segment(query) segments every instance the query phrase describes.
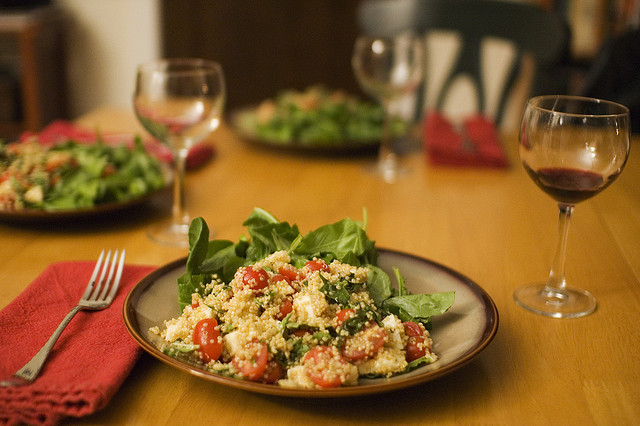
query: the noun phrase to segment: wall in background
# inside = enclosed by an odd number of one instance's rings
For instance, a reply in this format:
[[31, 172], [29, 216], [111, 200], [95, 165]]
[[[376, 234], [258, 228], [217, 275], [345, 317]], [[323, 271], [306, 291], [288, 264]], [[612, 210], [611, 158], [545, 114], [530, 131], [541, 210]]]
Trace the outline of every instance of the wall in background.
[[224, 1], [196, 0], [185, 1], [163, 0], [162, 32], [164, 36], [163, 51], [166, 56], [195, 56], [219, 61], [224, 68], [228, 94], [226, 106], [228, 110], [258, 102], [285, 89], [302, 89], [315, 84], [321, 84], [333, 89], [344, 89], [351, 92], [359, 90], [351, 69], [350, 58], [357, 32], [355, 13], [359, 0], [279, 0], [275, 1], [253, 0], [228, 0]]
[[[69, 14], [70, 20], [67, 37], [69, 116], [75, 117], [101, 105], [130, 106], [135, 68], [138, 63], [161, 56], [197, 56], [219, 60], [225, 69], [228, 86], [228, 107], [232, 108], [261, 100], [284, 88], [301, 88], [316, 83], [323, 83], [331, 87], [357, 91], [358, 87], [351, 71], [349, 58], [356, 33], [355, 10], [360, 0], [278, 0], [278, 4], [256, 0], [231, 0], [223, 1], [201, 0], [178, 1], [164, 0], [52, 0]], [[626, 5], [627, 15], [638, 19], [639, 0], [508, 0], [538, 2], [546, 8], [573, 16], [559, 7], [564, 4], [583, 5], [590, 11], [601, 11], [595, 18], [612, 13], [602, 5]], [[586, 28], [598, 28], [590, 21]]]
[[67, 63], [69, 102], [69, 114], [71, 119], [102, 105], [121, 107], [130, 107], [134, 81], [135, 69], [138, 63], [159, 57], [161, 50], [160, 15], [159, 0], [56, 0], [55, 4], [62, 8], [69, 16], [70, 25], [67, 31]]

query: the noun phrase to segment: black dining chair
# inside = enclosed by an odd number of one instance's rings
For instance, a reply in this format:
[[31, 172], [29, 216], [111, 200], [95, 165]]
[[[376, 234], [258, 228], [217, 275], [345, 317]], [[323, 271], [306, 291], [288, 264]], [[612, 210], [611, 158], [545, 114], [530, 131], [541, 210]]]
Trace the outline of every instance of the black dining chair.
[[[426, 97], [433, 100], [433, 108], [442, 109], [452, 87], [460, 76], [465, 76], [474, 84], [477, 112], [491, 118], [499, 126], [503, 125], [507, 110], [519, 117], [524, 102], [530, 94], [544, 92], [545, 78], [563, 58], [568, 50], [570, 35], [568, 27], [562, 18], [531, 3], [490, 0], [363, 0], [357, 12], [358, 25], [361, 32], [372, 35], [391, 36], [405, 32], [410, 32], [427, 35], [436, 31], [454, 33], [459, 40], [459, 51], [441, 82], [430, 95], [425, 88], [418, 100], [416, 115], [424, 113]], [[493, 67], [506, 64], [494, 62], [489, 67], [483, 66], [484, 43], [491, 39], [506, 41], [512, 46], [511, 60], [505, 68], [502, 84], [490, 85], [486, 82], [492, 78]], [[520, 92], [520, 104], [513, 98], [515, 90]], [[491, 107], [488, 100], [492, 95], [494, 100]], [[434, 58], [433, 52], [427, 52], [430, 59]], [[491, 88], [499, 93], [487, 93]], [[427, 72], [426, 79], [431, 77]]]
[[632, 130], [635, 133], [640, 133], [640, 29], [636, 28], [608, 40], [604, 43], [590, 68], [587, 72], [579, 92], [582, 96], [601, 98], [617, 102], [627, 106], [630, 110]]

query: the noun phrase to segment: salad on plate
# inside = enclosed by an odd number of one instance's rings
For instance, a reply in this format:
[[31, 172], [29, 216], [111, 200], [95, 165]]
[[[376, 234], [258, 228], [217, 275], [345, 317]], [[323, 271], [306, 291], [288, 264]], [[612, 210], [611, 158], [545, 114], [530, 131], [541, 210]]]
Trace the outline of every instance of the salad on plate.
[[0, 141], [0, 212], [40, 211], [55, 212], [90, 208], [104, 204], [124, 202], [138, 198], [164, 188], [167, 184], [166, 169], [158, 159], [147, 152], [140, 138], [136, 136], [133, 147], [128, 147], [125, 143], [114, 145], [103, 143], [100, 138], [94, 143], [80, 143], [71, 139], [51, 145], [40, 143], [37, 138], [19, 142], [8, 143]]
[[210, 240], [206, 222], [201, 218], [194, 219], [190, 227], [190, 249], [184, 274], [177, 279], [180, 315], [150, 329], [150, 336], [164, 353], [213, 373], [290, 388], [319, 389], [357, 385], [360, 377], [390, 377], [436, 361], [439, 356], [432, 351], [431, 317], [446, 312], [454, 303], [455, 293], [411, 294], [407, 291], [401, 271], [394, 269], [395, 288], [390, 276], [376, 265], [378, 254], [374, 243], [366, 234], [366, 213], [364, 224], [347, 218], [302, 235], [297, 226], [279, 221], [267, 211], [256, 208], [243, 224], [248, 227], [249, 238], [243, 237], [236, 243], [226, 240]]
[[[359, 150], [377, 147], [381, 139], [384, 114], [381, 106], [360, 99], [356, 96], [341, 90], [330, 90], [321, 86], [312, 86], [302, 91], [290, 89], [281, 91], [273, 98], [264, 100], [256, 108], [247, 108], [235, 114], [233, 122], [239, 133], [249, 139], [265, 145], [304, 150], [320, 150], [324, 149], [345, 150]], [[391, 131], [393, 135], [403, 135], [407, 129], [407, 124], [398, 119], [393, 121]]]

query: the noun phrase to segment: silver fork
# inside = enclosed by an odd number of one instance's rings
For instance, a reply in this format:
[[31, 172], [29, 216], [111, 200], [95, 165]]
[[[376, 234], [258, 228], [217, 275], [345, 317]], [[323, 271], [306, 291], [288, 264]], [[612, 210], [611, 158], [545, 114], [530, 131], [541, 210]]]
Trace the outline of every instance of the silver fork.
[[[103, 249], [97, 262], [85, 291], [78, 303], [65, 317], [49, 339], [33, 358], [10, 378], [0, 382], [0, 386], [4, 387], [28, 384], [34, 381], [38, 375], [55, 343], [65, 328], [78, 311], [85, 309], [90, 310], [101, 310], [110, 306], [119, 286], [124, 265], [125, 249], [121, 254], [118, 263], [118, 250], [114, 252], [113, 260], [110, 266], [111, 251], [107, 252], [105, 260], [105, 253]], [[104, 268], [99, 272], [104, 258]]]

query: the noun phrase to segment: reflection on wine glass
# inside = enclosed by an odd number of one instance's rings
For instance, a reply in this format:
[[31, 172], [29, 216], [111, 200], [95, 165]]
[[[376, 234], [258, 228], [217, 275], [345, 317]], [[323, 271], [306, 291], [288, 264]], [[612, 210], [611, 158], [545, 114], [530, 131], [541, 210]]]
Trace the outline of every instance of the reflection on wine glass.
[[513, 296], [519, 305], [541, 315], [559, 318], [579, 317], [592, 313], [596, 307], [596, 301], [592, 294], [583, 289], [568, 287], [565, 280], [564, 269], [569, 223], [575, 204], [597, 194], [611, 184], [620, 174], [627, 160], [630, 146], [629, 110], [624, 106], [609, 101], [571, 96], [540, 96], [529, 100], [525, 109], [521, 125], [519, 151], [521, 160], [526, 171], [539, 187], [559, 203], [559, 239], [548, 281], [544, 283], [527, 285], [516, 289]]
[[352, 64], [356, 78], [364, 91], [377, 99], [382, 105], [385, 115], [378, 161], [373, 171], [387, 182], [393, 182], [405, 171], [399, 164], [397, 153], [393, 149], [391, 130], [392, 113], [390, 108], [393, 102], [415, 91], [422, 81], [423, 69], [423, 46], [420, 39], [410, 35], [403, 35], [391, 38], [366, 36], [357, 37], [352, 57]]
[[190, 148], [205, 138], [219, 126], [225, 98], [225, 86], [222, 68], [218, 63], [206, 60], [185, 58], [159, 60], [140, 65], [137, 71], [134, 98], [134, 109], [139, 120], [148, 132], [171, 149], [174, 161], [174, 198], [171, 220], [153, 226], [148, 233], [150, 238], [156, 242], [169, 245], [187, 247], [188, 243], [189, 216], [185, 209], [184, 188], [184, 177], [186, 158]]

